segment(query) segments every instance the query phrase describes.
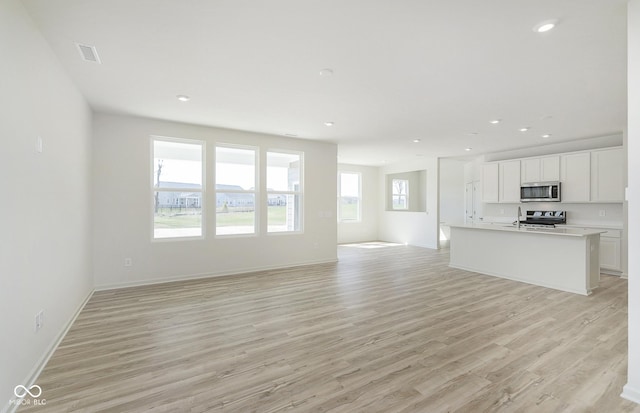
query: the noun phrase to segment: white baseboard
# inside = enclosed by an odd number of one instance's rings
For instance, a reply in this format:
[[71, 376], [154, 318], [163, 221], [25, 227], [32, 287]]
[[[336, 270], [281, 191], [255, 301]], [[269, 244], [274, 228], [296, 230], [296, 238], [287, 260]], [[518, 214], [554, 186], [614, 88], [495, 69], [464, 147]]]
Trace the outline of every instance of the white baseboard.
[[621, 397], [636, 403], [640, 404], [640, 391], [636, 389], [630, 387], [628, 383], [623, 387], [623, 393], [622, 391]]
[[[28, 388], [36, 383], [37, 379], [51, 357], [62, 341], [80, 313], [92, 296], [95, 290], [91, 290], [87, 296], [77, 308], [65, 325], [63, 329], [44, 353], [37, 362], [27, 376], [21, 383]], [[20, 406], [19, 402], [22, 398], [18, 399], [13, 399], [14, 402], [8, 401], [6, 405], [0, 411], [4, 413], [14, 413]]]
[[329, 260], [323, 260], [292, 263], [285, 265], [281, 265], [254, 267], [249, 267], [231, 271], [213, 272], [172, 276], [165, 278], [155, 278], [118, 283], [98, 285], [95, 288], [96, 291], [104, 291], [116, 289], [167, 283], [173, 282], [220, 277], [247, 274], [262, 271], [267, 271], [292, 268], [310, 265], [333, 263], [337, 262], [337, 259], [331, 259]]

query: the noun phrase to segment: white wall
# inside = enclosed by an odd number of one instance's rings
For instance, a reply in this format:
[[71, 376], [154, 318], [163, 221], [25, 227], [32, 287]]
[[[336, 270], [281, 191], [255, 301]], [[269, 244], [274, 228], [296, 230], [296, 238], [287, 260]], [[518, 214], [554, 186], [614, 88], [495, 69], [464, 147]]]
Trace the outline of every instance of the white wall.
[[[14, 386], [22, 384], [29, 386], [78, 309], [92, 291], [91, 266], [90, 206], [91, 116], [89, 107], [65, 72], [19, 1], [8, 0], [0, 2], [0, 123], [0, 175], [2, 179], [3, 200], [0, 204], [0, 348], [0, 412], [10, 409]], [[36, 312], [44, 309], [44, 325], [38, 333], [34, 332]], [[34, 146], [39, 135], [43, 141], [43, 153], [37, 153]]]
[[638, 349], [640, 345], [640, 257], [637, 253], [640, 249], [640, 164], [636, 161], [640, 158], [640, 78], [638, 74], [640, 70], [640, 0], [631, 0], [628, 5], [628, 140], [628, 159], [636, 162], [628, 162], [628, 250], [636, 253], [630, 253], [628, 258], [629, 278], [628, 285], [629, 308], [628, 380], [622, 396], [640, 403], [640, 353]]
[[378, 186], [379, 168], [371, 166], [366, 166], [338, 164], [338, 172], [357, 172], [361, 174], [362, 213], [360, 222], [350, 222], [338, 223], [338, 243], [350, 243], [370, 241], [374, 241], [378, 239], [378, 221], [379, 199], [378, 194], [379, 190]]
[[465, 200], [465, 181], [464, 168], [465, 162], [463, 161], [448, 159], [440, 159], [440, 179], [439, 183], [440, 195], [440, 202], [439, 211], [441, 223], [452, 224], [461, 224], [464, 222]]
[[[380, 188], [379, 199], [379, 239], [385, 241], [403, 243], [435, 249], [439, 247], [439, 220], [438, 216], [439, 194], [438, 184], [439, 168], [439, 162], [437, 158], [421, 158], [414, 160], [392, 165], [381, 168], [378, 187]], [[410, 171], [426, 170], [427, 212], [387, 211], [385, 207], [387, 194], [386, 187], [386, 175]]]
[[[260, 134], [115, 115], [95, 114], [94, 119], [94, 200], [94, 274], [97, 289], [214, 275], [220, 275], [336, 260], [337, 225], [336, 220], [337, 170], [337, 147], [332, 144]], [[263, 154], [266, 149], [286, 149], [304, 152], [304, 234], [276, 234], [229, 238], [215, 238], [215, 224], [209, 219], [205, 240], [151, 241], [150, 135], [201, 140], [206, 141], [210, 174], [215, 169], [211, 158], [216, 142], [259, 146]], [[123, 266], [126, 257], [132, 258], [132, 267]], [[211, 174], [207, 181], [208, 188], [214, 188]], [[263, 211], [260, 219], [264, 224], [267, 213]], [[213, 199], [210, 191], [205, 197]]]
[[439, 213], [440, 229], [439, 239], [441, 247], [446, 247], [450, 238], [450, 225], [464, 223], [465, 205], [465, 167], [466, 161], [450, 159], [440, 159], [439, 189], [440, 193]]

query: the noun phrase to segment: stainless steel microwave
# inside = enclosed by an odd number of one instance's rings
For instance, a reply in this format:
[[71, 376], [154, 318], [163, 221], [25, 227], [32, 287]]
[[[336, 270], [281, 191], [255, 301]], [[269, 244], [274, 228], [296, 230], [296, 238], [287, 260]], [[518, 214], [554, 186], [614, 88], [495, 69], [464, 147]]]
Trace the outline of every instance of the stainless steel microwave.
[[526, 183], [521, 184], [520, 193], [520, 198], [521, 202], [561, 202], [561, 186], [560, 182], [557, 182], [548, 182]]

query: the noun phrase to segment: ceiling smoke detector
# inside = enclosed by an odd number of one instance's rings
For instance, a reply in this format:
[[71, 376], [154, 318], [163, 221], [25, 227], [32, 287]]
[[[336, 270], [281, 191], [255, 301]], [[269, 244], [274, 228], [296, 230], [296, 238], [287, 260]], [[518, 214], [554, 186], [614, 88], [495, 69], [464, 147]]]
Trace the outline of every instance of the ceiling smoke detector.
[[96, 63], [101, 64], [101, 62], [96, 49], [95, 46], [88, 45], [79, 43], [75, 43], [78, 49], [83, 60]]

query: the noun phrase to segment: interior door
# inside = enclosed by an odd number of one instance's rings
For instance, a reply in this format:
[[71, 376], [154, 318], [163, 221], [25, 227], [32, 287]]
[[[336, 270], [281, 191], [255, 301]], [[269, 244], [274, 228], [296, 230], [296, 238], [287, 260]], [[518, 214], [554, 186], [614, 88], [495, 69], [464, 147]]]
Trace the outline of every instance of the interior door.
[[474, 222], [474, 213], [473, 215], [474, 207], [474, 195], [475, 191], [473, 182], [465, 183], [465, 217], [464, 222], [469, 224]]
[[465, 217], [464, 222], [470, 224], [478, 221], [481, 205], [480, 181], [473, 181], [465, 184]]
[[472, 192], [472, 210], [473, 222], [479, 222], [479, 218], [481, 215], [481, 200], [480, 185], [480, 181], [473, 181]]

